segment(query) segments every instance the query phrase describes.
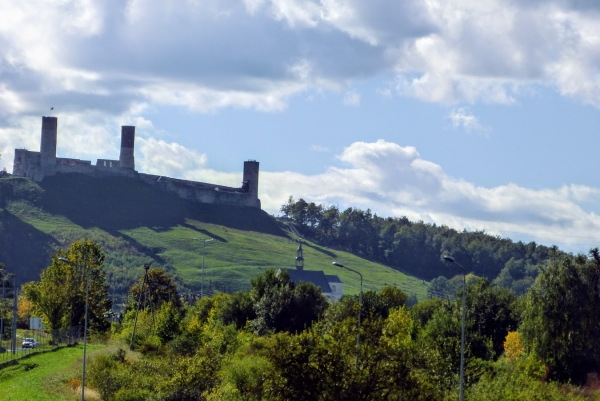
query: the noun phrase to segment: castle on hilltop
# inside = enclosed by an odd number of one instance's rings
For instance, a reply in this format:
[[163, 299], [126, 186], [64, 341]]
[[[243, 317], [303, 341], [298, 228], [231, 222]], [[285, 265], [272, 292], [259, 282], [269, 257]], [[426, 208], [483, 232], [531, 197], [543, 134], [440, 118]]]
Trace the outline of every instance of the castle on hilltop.
[[119, 160], [98, 159], [96, 165], [92, 165], [91, 161], [69, 158], [56, 158], [57, 140], [57, 117], [42, 117], [41, 143], [39, 152], [22, 149], [15, 149], [13, 169], [13, 175], [31, 178], [35, 181], [40, 182], [46, 177], [61, 173], [80, 173], [95, 177], [122, 176], [140, 180], [160, 190], [177, 194], [181, 198], [196, 202], [253, 207], [261, 208], [261, 204], [258, 198], [258, 187], [259, 165], [257, 161], [245, 161], [244, 165], [242, 186], [237, 188], [141, 173], [135, 170], [134, 148], [135, 136], [135, 126], [121, 126], [121, 146]]

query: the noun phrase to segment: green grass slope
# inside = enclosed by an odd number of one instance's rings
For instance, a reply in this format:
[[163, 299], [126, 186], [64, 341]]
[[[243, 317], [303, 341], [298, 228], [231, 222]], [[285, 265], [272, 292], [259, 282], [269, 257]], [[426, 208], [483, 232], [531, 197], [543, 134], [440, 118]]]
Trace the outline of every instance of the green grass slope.
[[[96, 178], [78, 174], [59, 174], [38, 184], [24, 178], [14, 177], [0, 179], [0, 241], [7, 246], [0, 248], [0, 261], [13, 271], [17, 272], [20, 283], [38, 279], [40, 271], [48, 265], [52, 253], [85, 236], [99, 243], [105, 251], [110, 283], [118, 293], [125, 294], [130, 283], [143, 275], [143, 263], [152, 263], [154, 267], [162, 267], [175, 276], [182, 290], [198, 292], [200, 288], [202, 259], [202, 241], [192, 240], [212, 238], [216, 241], [206, 243], [205, 268], [205, 290], [232, 292], [249, 288], [251, 279], [268, 269], [293, 268], [297, 245], [284, 225], [265, 212], [257, 209], [193, 203], [164, 192], [158, 191], [137, 180], [120, 177]], [[347, 253], [324, 248], [309, 242], [304, 246], [305, 268], [311, 270], [323, 270], [327, 274], [336, 274], [344, 281], [344, 293], [357, 293], [359, 288], [359, 275], [330, 265], [335, 260], [360, 271], [364, 277], [364, 289], [378, 289], [387, 284], [395, 284], [408, 292], [424, 298], [426, 287], [422, 281], [382, 265], [364, 260]]]

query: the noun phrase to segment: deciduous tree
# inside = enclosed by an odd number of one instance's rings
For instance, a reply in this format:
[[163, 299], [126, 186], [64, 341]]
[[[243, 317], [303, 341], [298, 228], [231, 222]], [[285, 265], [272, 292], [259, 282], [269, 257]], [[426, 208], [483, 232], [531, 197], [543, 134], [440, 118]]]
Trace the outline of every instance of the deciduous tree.
[[571, 380], [581, 383], [588, 371], [596, 371], [600, 366], [600, 254], [598, 249], [592, 249], [588, 258], [583, 255], [575, 256], [565, 256], [555, 259], [541, 272], [526, 298], [526, 304], [523, 314], [523, 322], [520, 331], [523, 335], [524, 342], [529, 351], [534, 351], [549, 368], [551, 377], [563, 380]]
[[282, 270], [277, 273], [273, 270], [269, 270], [264, 274], [252, 280], [251, 296], [254, 306], [256, 317], [251, 324], [256, 333], [260, 335], [265, 334], [270, 331], [277, 332], [284, 331], [297, 332], [307, 328], [323, 314], [328, 304], [320, 289], [309, 283], [301, 283], [297, 285], [290, 281], [288, 273]]
[[86, 287], [89, 281], [88, 315], [89, 327], [95, 330], [102, 331], [108, 329], [109, 323], [105, 314], [111, 307], [103, 264], [105, 255], [97, 244], [87, 239], [83, 239], [73, 243], [67, 250], [60, 250], [52, 257], [52, 264], [42, 271], [40, 281], [27, 283], [22, 287], [25, 298], [31, 302], [35, 311], [40, 314], [47, 329], [51, 330], [56, 338], [59, 329], [76, 327], [82, 325], [85, 317]]
[[181, 301], [177, 291], [177, 288], [171, 276], [161, 269], [157, 268], [152, 268], [148, 270], [146, 277], [142, 276], [139, 280], [130, 287], [129, 294], [129, 300], [128, 309], [135, 309], [141, 294], [142, 303], [142, 307], [149, 307], [154, 310], [158, 310], [163, 302], [171, 302], [177, 308], [181, 308]]

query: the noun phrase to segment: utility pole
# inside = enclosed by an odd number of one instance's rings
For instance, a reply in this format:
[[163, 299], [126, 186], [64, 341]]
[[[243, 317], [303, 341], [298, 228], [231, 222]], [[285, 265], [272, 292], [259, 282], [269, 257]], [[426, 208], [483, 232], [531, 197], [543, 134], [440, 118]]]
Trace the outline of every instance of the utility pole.
[[135, 316], [133, 329], [130, 342], [130, 350], [132, 350], [133, 352], [134, 346], [134, 339], [136, 328], [138, 315], [141, 304], [142, 295], [144, 294], [144, 287], [146, 283], [147, 279], [148, 271], [150, 267], [151, 263], [149, 263], [144, 265], [145, 273], [143, 278], [142, 285], [138, 299], [138, 303]]

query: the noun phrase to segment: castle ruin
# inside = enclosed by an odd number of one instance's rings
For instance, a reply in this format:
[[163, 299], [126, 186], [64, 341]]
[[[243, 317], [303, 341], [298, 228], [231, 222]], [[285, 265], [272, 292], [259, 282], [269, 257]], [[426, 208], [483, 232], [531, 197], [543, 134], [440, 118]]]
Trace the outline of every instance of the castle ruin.
[[58, 173], [80, 173], [95, 177], [122, 176], [140, 180], [160, 190], [173, 193], [184, 199], [197, 202], [261, 208], [261, 204], [258, 198], [258, 187], [259, 165], [257, 161], [245, 161], [244, 165], [242, 186], [237, 188], [141, 173], [135, 170], [134, 148], [135, 138], [135, 126], [121, 126], [121, 144], [119, 160], [98, 159], [96, 165], [92, 165], [91, 161], [69, 158], [56, 158], [57, 140], [57, 117], [42, 117], [40, 152], [31, 151], [24, 149], [15, 149], [13, 169], [13, 175], [27, 177], [38, 182], [42, 181], [45, 177], [54, 175]]

